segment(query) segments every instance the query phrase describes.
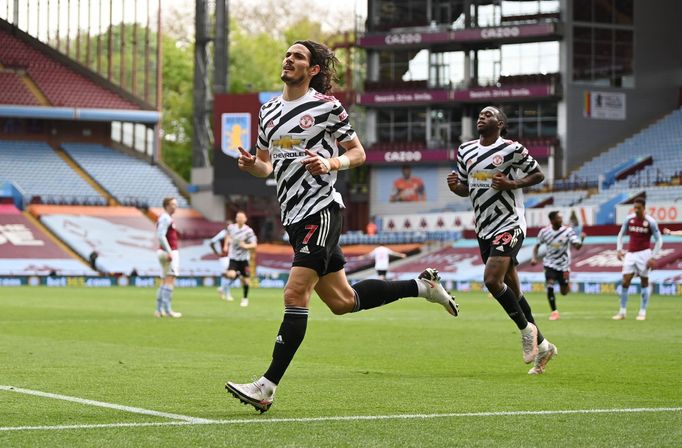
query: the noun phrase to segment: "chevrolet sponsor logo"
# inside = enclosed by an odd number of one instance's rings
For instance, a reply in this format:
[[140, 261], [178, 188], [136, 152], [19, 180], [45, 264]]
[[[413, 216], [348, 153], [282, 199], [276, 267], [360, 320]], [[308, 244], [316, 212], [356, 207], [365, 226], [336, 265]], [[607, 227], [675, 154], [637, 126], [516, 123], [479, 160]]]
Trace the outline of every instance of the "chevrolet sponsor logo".
[[482, 171], [477, 171], [473, 173], [472, 172], [471, 176], [473, 179], [481, 181], [492, 179], [493, 175], [493, 173], [492, 172]]
[[305, 141], [305, 139], [292, 138], [291, 136], [286, 135], [276, 140], [272, 140], [272, 146], [287, 149], [291, 149], [295, 146], [302, 145]]

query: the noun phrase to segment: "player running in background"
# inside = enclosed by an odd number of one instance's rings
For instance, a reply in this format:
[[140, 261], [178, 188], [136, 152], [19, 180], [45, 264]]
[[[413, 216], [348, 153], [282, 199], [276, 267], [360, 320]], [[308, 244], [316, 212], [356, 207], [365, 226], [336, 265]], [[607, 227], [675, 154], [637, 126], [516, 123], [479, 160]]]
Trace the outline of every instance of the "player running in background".
[[550, 225], [541, 229], [537, 237], [537, 242], [533, 249], [531, 265], [536, 265], [538, 261], [538, 251], [541, 245], [546, 245], [546, 252], [543, 258], [543, 262], [546, 280], [547, 296], [551, 310], [549, 320], [559, 320], [559, 314], [556, 305], [554, 286], [557, 282], [560, 286], [561, 295], [567, 295], [570, 290], [569, 280], [570, 280], [571, 247], [577, 250], [582, 247], [586, 234], [581, 232], [580, 239], [571, 227], [563, 225], [562, 215], [557, 211], [551, 211], [549, 215]]
[[471, 198], [475, 214], [476, 232], [482, 258], [485, 265], [484, 282], [489, 292], [493, 295], [520, 330], [524, 363], [534, 363], [528, 374], [542, 374], [549, 360], [557, 353], [556, 347], [544, 338], [536, 326], [529, 304], [521, 292], [517, 269], [517, 256], [526, 233], [526, 226], [522, 188], [538, 184], [544, 180], [544, 175], [525, 147], [517, 142], [501, 139], [506, 132], [507, 118], [497, 107], [487, 106], [479, 113], [477, 124], [480, 139], [462, 143], [457, 152], [457, 170], [448, 175], [447, 180], [450, 190], [459, 196]]
[[225, 224], [225, 228], [216, 234], [210, 241], [210, 245], [211, 249], [218, 258], [221, 268], [221, 284], [218, 289], [222, 299], [228, 301], [232, 301], [234, 300], [230, 292], [230, 286], [233, 280], [227, 279], [227, 273], [229, 266], [230, 259], [229, 254], [229, 241], [227, 237], [227, 230], [232, 223], [232, 220], [227, 219]]
[[[243, 295], [239, 306], [245, 307], [249, 305], [248, 295], [250, 286], [250, 263], [251, 251], [255, 250], [257, 246], [257, 239], [255, 234], [251, 227], [246, 224], [247, 220], [247, 216], [244, 212], [238, 211], [235, 217], [235, 223], [228, 225], [226, 234], [229, 247], [229, 263], [227, 273], [227, 277], [229, 281], [233, 281], [239, 276], [243, 290]], [[229, 285], [228, 287], [228, 298], [229, 296]]]
[[407, 255], [403, 253], [394, 251], [387, 247], [383, 246], [378, 246], [366, 255], [366, 257], [374, 257], [375, 263], [375, 268], [377, 276], [380, 280], [385, 280], [387, 276], [390, 260], [390, 256], [393, 256], [401, 258], [405, 258]]
[[[617, 255], [619, 260], [624, 260], [622, 272], [623, 276], [620, 295], [620, 311], [611, 318], [618, 321], [626, 318], [629, 287], [634, 276], [639, 275], [641, 282], [641, 299], [639, 313], [635, 319], [645, 321], [650, 296], [649, 279], [649, 271], [655, 267], [654, 257], [659, 253], [662, 246], [662, 238], [657, 223], [652, 216], [645, 214], [646, 201], [637, 197], [634, 201], [634, 213], [627, 216], [618, 234], [617, 241]], [[629, 241], [627, 254], [623, 252], [623, 236], [629, 233]], [[655, 243], [653, 253], [650, 246], [652, 236]]]
[[[272, 360], [266, 372], [254, 382], [244, 384], [226, 383], [226, 389], [239, 400], [265, 413], [271, 406], [275, 390], [305, 337], [310, 299], [314, 290], [333, 313], [339, 315], [382, 306], [404, 297], [423, 297], [442, 306], [454, 317], [458, 312], [457, 304], [439, 282], [437, 271], [426, 269], [418, 279], [402, 281], [365, 280], [350, 286], [344, 271], [345, 258], [339, 245], [342, 223], [343, 200], [334, 187], [338, 171], [361, 166], [365, 160], [365, 151], [349, 122], [348, 114], [337, 99], [327, 95], [334, 79], [337, 60], [330, 48], [312, 41], [298, 41], [289, 47], [282, 62], [281, 78], [284, 83], [283, 94], [262, 105], [259, 114], [257, 155], [253, 156], [242, 148], [238, 163], [240, 169], [263, 179], [273, 173], [277, 184], [276, 192], [281, 209], [281, 218], [295, 253], [288, 281], [284, 289], [284, 317], [275, 341]], [[346, 151], [340, 156], [338, 144]]]
[[172, 197], [165, 197], [162, 203], [164, 211], [158, 218], [156, 226], [156, 234], [160, 247], [157, 252], [157, 255], [161, 265], [162, 271], [162, 284], [157, 291], [157, 304], [155, 316], [160, 317], [166, 316], [176, 318], [182, 317], [181, 313], [172, 311], [172, 297], [176, 276], [179, 275], [179, 268], [178, 233], [175, 227], [172, 217], [177, 208], [177, 200]]

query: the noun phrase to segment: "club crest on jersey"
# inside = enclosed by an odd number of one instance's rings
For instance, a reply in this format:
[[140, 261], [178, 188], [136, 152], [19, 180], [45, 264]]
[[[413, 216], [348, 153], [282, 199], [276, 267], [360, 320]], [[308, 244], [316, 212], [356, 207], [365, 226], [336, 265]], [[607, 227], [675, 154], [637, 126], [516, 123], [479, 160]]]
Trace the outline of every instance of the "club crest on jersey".
[[495, 166], [498, 166], [502, 164], [503, 162], [503, 157], [500, 155], [498, 154], [494, 156], [492, 160], [492, 164]]
[[473, 158], [468, 160], [467, 160], [466, 164], [467, 168], [470, 168], [473, 163], [474, 163]]
[[274, 122], [273, 120], [269, 120], [267, 124], [266, 123], [266, 128], [271, 128], [275, 126]]
[[303, 129], [307, 129], [314, 125], [316, 123], [315, 122], [314, 118], [310, 115], [306, 114], [300, 118], [299, 124]]

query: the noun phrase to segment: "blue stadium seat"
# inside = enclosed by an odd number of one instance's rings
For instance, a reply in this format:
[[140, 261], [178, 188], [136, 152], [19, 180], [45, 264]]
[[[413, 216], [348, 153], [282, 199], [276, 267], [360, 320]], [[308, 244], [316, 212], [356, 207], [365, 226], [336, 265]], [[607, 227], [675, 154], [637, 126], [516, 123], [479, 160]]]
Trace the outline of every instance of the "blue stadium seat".
[[83, 197], [89, 197], [91, 205], [106, 205], [106, 200], [62, 159], [55, 152], [47, 143], [35, 141], [18, 141], [0, 140], [0, 177], [13, 182], [17, 185], [31, 198], [36, 198], [32, 202], [42, 201], [47, 203], [60, 204], [83, 204]]
[[177, 198], [179, 207], [188, 207], [189, 205], [172, 181], [160, 168], [145, 161], [99, 144], [65, 143], [61, 145], [71, 157], [91, 176], [122, 204], [140, 207], [160, 207], [164, 198], [170, 196]]

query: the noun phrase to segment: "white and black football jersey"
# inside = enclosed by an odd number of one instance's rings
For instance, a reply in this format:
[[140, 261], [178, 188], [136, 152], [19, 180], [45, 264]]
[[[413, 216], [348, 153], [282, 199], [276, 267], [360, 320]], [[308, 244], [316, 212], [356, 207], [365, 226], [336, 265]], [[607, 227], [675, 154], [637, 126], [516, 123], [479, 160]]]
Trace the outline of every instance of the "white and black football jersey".
[[567, 226], [563, 226], [555, 230], [551, 225], [541, 229], [537, 238], [537, 244], [546, 244], [546, 252], [543, 259], [543, 266], [559, 271], [570, 271], [571, 256], [570, 249], [571, 244], [580, 242], [580, 239], [572, 228]]
[[500, 138], [490, 146], [481, 146], [479, 139], [463, 143], [458, 149], [457, 158], [457, 169], [460, 182], [468, 186], [475, 214], [476, 232], [479, 238], [490, 239], [500, 232], [519, 227], [525, 236], [526, 230], [526, 223], [524, 213], [524, 200], [522, 190], [516, 189], [503, 191], [492, 189], [492, 178], [498, 171], [515, 180], [524, 176], [538, 167], [537, 162], [530, 155], [525, 147], [517, 142]]
[[249, 244], [257, 241], [255, 234], [251, 227], [245, 224], [240, 228], [235, 222], [227, 227], [227, 234], [231, 238], [229, 252], [230, 260], [241, 261], [248, 261], [250, 258], [250, 251], [241, 247], [239, 243], [243, 242]]
[[336, 98], [322, 94], [311, 88], [305, 95], [294, 101], [286, 101], [280, 96], [273, 99], [263, 105], [259, 113], [258, 150], [269, 150], [277, 186], [277, 194], [281, 209], [281, 218], [284, 225], [290, 225], [329, 206], [334, 200], [344, 207], [340, 194], [333, 188], [337, 178], [337, 171], [322, 175], [311, 175], [300, 162], [306, 157], [306, 148], [328, 159], [340, 155], [336, 141], [351, 141], [356, 135], [349, 122], [347, 112]]

